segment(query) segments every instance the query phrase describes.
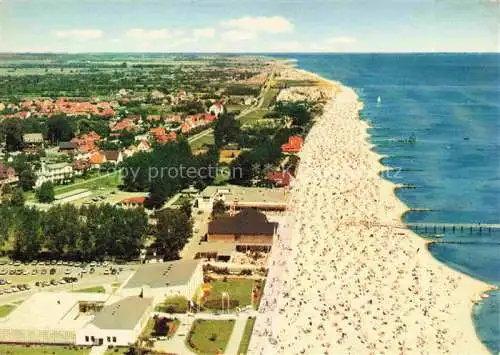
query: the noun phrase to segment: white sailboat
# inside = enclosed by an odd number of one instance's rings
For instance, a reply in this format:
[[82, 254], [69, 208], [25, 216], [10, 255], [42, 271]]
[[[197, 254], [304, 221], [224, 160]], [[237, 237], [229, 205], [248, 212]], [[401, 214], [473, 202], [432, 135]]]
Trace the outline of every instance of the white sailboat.
[[381, 98], [379, 95], [377, 98], [377, 104], [380, 104], [381, 102]]

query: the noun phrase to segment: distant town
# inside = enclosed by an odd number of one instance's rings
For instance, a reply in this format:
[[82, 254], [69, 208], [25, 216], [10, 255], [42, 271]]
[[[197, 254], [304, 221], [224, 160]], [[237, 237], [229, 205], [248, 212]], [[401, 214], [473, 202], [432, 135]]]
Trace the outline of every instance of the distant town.
[[77, 55], [63, 54], [2, 54], [0, 60], [0, 239], [2, 257], [0, 265], [0, 354], [14, 349], [33, 350], [28, 354], [169, 354], [173, 353], [246, 354], [269, 267], [267, 260], [284, 213], [305, 137], [328, 97], [328, 90], [319, 79], [295, 70], [290, 62], [252, 56], [129, 54]]

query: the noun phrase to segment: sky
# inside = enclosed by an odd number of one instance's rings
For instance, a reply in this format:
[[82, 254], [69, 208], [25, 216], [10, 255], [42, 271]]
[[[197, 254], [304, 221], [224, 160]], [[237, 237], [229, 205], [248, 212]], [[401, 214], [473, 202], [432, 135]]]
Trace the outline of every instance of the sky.
[[0, 0], [0, 52], [255, 52], [500, 52], [500, 0], [282, 0], [18, 0]]

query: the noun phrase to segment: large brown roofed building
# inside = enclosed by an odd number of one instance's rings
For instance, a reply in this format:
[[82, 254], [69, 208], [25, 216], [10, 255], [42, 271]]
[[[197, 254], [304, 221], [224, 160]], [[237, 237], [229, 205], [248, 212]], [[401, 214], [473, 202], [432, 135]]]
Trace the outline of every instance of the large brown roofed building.
[[265, 246], [271, 248], [273, 241], [273, 237], [278, 226], [278, 223], [268, 221], [267, 217], [255, 209], [249, 208], [243, 210], [234, 216], [222, 217], [209, 222], [207, 239], [210, 243], [211, 241], [224, 242], [229, 242], [236, 243], [237, 246]]

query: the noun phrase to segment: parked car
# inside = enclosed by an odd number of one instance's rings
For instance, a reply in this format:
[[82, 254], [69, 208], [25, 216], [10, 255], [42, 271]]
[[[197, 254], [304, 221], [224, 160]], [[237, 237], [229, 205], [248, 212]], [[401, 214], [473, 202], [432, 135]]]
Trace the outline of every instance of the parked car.
[[56, 269], [55, 268], [51, 268], [49, 272], [50, 275], [54, 275], [56, 273]]
[[47, 274], [47, 269], [42, 269], [40, 273], [43, 275]]
[[71, 274], [71, 269], [67, 268], [65, 271], [65, 273], [66, 275]]
[[38, 274], [38, 270], [37, 269], [33, 269], [32, 271], [32, 275], [34, 275]]

